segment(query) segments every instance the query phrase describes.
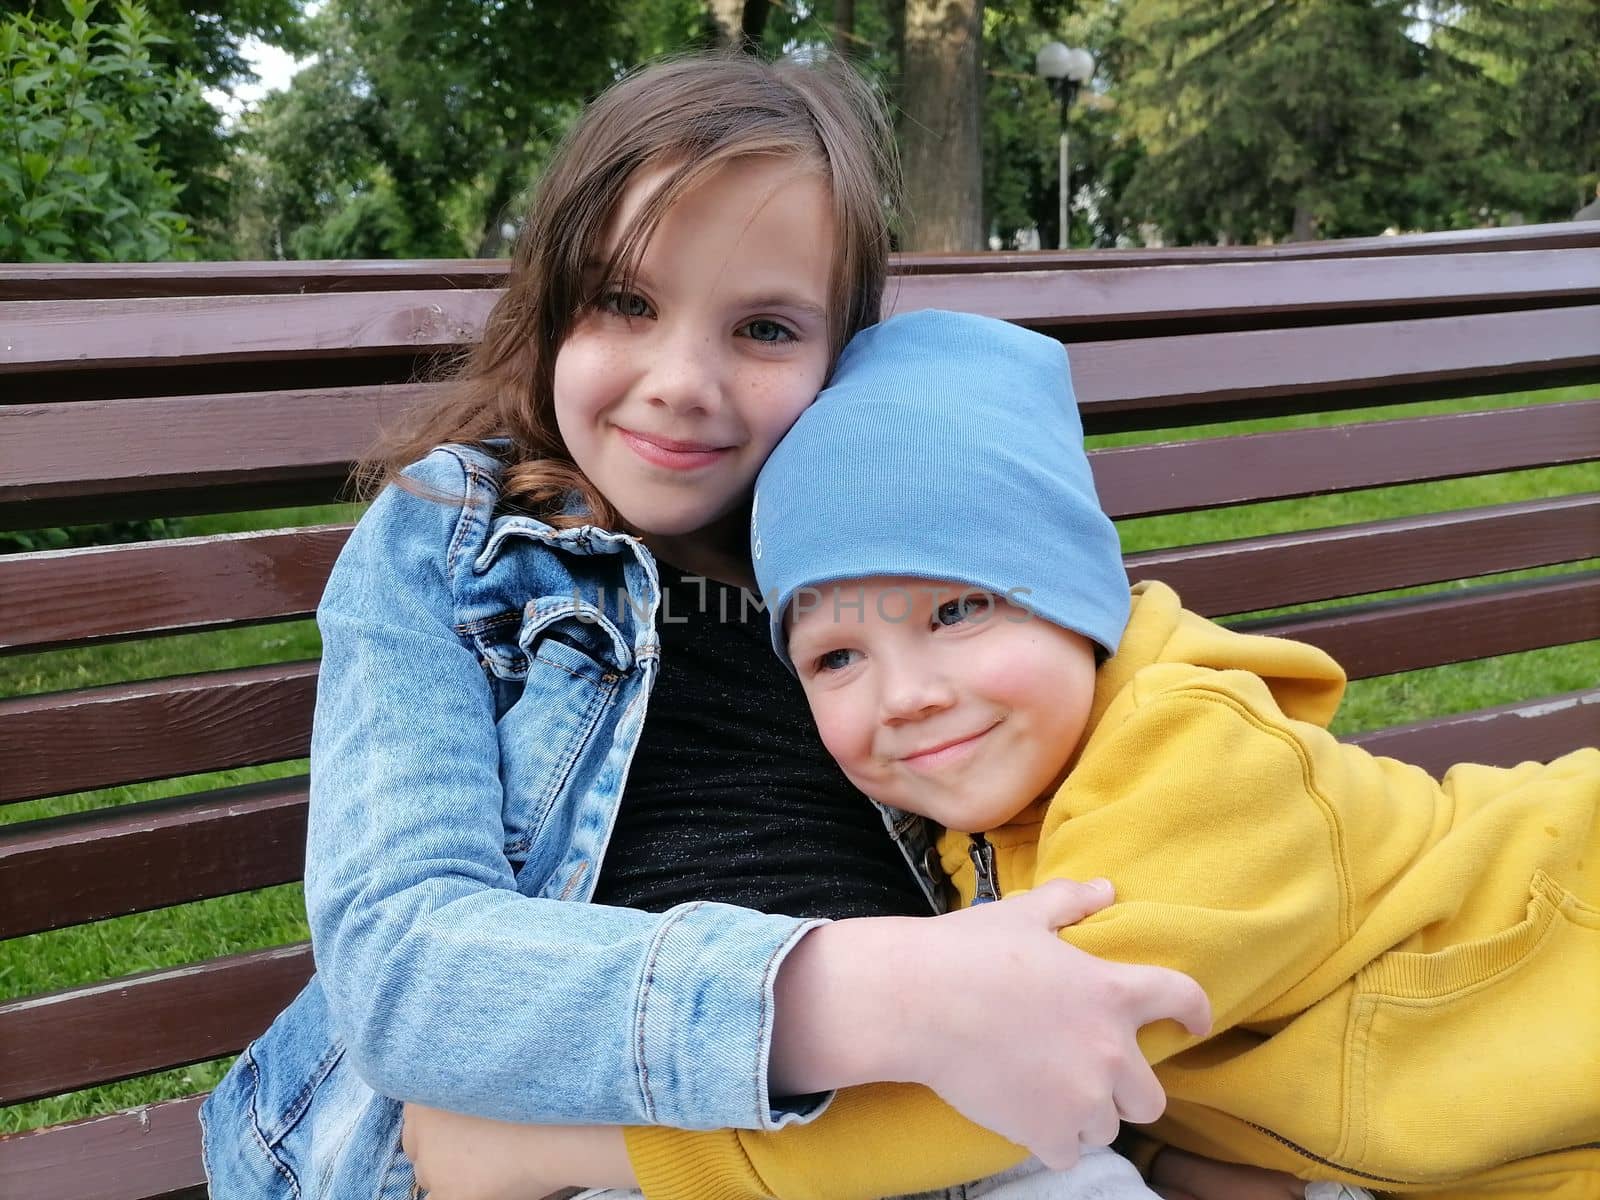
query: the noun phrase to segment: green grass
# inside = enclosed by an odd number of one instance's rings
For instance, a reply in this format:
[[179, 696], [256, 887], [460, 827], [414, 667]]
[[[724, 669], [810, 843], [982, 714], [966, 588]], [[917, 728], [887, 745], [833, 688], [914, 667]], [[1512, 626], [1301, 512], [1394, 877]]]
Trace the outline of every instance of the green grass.
[[[291, 885], [0, 942], [0, 996], [19, 996], [306, 938], [300, 886]], [[1449, 508], [1472, 507], [1600, 489], [1600, 465], [1580, 465], [1128, 521], [1120, 524], [1126, 550], [1133, 551], [1321, 527]], [[320, 647], [313, 622], [300, 621], [0, 659], [0, 697], [315, 657]], [[1347, 733], [1590, 686], [1600, 675], [1600, 641], [1355, 682], [1334, 728]], [[211, 1087], [227, 1064], [222, 1060], [0, 1110], [0, 1131], [12, 1131], [92, 1115]], [[0, 809], [0, 824], [30, 820], [304, 772], [303, 760], [47, 799]], [[1511, 397], [1493, 397], [1252, 422], [1249, 429], [1265, 430], [1588, 397], [1594, 388], [1570, 388]], [[359, 506], [339, 506], [185, 519], [180, 532], [187, 536], [355, 519]], [[1097, 437], [1090, 444], [1100, 446], [1237, 432], [1240, 426], [1216, 426], [1173, 433], [1153, 432]], [[1515, 574], [1506, 578], [1557, 573], [1594, 563]]]

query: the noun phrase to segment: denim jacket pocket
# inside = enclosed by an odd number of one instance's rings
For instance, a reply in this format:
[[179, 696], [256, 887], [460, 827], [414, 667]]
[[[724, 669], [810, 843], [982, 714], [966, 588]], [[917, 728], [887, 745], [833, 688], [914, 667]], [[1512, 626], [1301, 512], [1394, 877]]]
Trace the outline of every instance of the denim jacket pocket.
[[559, 598], [530, 603], [513, 644], [493, 651], [518, 675], [519, 696], [502, 714], [499, 724], [506, 855], [520, 866], [539, 837], [558, 799], [569, 794], [620, 682], [632, 664], [632, 655], [609, 620], [588, 606]]

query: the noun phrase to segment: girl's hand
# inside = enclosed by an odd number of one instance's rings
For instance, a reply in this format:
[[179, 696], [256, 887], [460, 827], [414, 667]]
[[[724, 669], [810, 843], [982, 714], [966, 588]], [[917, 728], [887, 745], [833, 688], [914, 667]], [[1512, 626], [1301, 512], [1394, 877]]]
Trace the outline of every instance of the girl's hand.
[[418, 1187], [431, 1200], [537, 1200], [570, 1184], [631, 1188], [637, 1186], [620, 1127], [536, 1126], [514, 1124], [405, 1104], [401, 1146], [413, 1166]]
[[1143, 1024], [1175, 1018], [1197, 1037], [1209, 1031], [1210, 1009], [1204, 993], [1191, 978], [1171, 970], [1103, 961], [1062, 942], [1055, 932], [1112, 903], [1112, 887], [1053, 881], [1027, 893], [939, 917], [836, 922], [808, 933], [787, 959], [778, 979], [778, 1016], [771, 1070], [774, 1090], [802, 1092], [873, 1081], [905, 1081], [926, 1084], [967, 1117], [1029, 1150], [1053, 1169], [1075, 1164], [1083, 1145], [1110, 1145], [1122, 1120], [1147, 1124], [1164, 1111], [1165, 1095], [1135, 1041]]
[[1306, 1184], [1292, 1176], [1255, 1167], [1226, 1163], [1191, 1154], [1171, 1147], [1165, 1147], [1155, 1159], [1151, 1171], [1151, 1187], [1166, 1200], [1305, 1200]]

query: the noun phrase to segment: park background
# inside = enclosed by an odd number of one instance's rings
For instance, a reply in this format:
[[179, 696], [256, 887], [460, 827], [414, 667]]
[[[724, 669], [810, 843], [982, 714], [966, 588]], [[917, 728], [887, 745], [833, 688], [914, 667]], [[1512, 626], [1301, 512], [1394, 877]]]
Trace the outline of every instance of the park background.
[[[635, 63], [684, 47], [743, 44], [764, 54], [842, 51], [879, 82], [894, 108], [909, 200], [896, 239], [903, 250], [978, 250], [1033, 230], [1041, 245], [1057, 245], [1059, 103], [1033, 69], [1036, 50], [1051, 39], [1091, 51], [1097, 70], [1068, 113], [1073, 151], [1073, 247], [1252, 243], [1564, 220], [1594, 195], [1600, 160], [1600, 0], [1480, 0], [1452, 5], [1365, 0], [748, 0], [592, 0], [586, 3], [444, 0], [227, 0], [201, 8], [0, 2], [0, 261], [498, 257], [507, 253], [532, 181], [583, 102]], [[0, 997], [25, 995], [297, 940], [306, 936], [298, 884], [17, 939], [0, 946]], [[1595, 490], [1592, 464], [1121, 523], [1128, 551]], [[299, 622], [0, 659], [0, 698], [317, 655], [315, 625]], [[1600, 676], [1600, 645], [1589, 643], [1357, 683], [1336, 728], [1348, 732], [1589, 686]], [[347, 520], [360, 509], [351, 505], [0, 534], [0, 553]], [[52, 1123], [209, 1087], [227, 1060], [0, 1110], [0, 1131]], [[305, 760], [32, 802], [0, 811], [4, 824], [304, 772]], [[260, 95], [249, 66], [279, 53], [301, 64], [286, 88]], [[1261, 429], [1382, 418], [1392, 410], [1373, 409], [1262, 421]], [[1504, 396], [1403, 407], [1406, 415], [1504, 405]], [[1585, 388], [1520, 395], [1524, 402], [1580, 398]], [[1162, 438], [1157, 432], [1094, 439], [1095, 446]]]

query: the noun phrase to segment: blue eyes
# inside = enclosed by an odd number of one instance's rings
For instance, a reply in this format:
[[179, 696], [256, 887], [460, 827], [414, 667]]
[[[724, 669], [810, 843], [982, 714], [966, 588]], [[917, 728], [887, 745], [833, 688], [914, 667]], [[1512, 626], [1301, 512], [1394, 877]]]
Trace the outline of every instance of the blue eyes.
[[837, 649], [824, 653], [815, 660], [815, 669], [820, 672], [841, 670], [849, 665], [854, 651], [845, 649]]
[[612, 292], [602, 294], [598, 300], [598, 306], [604, 311], [631, 319], [642, 318], [650, 315], [650, 307], [647, 301], [636, 293]]
[[951, 626], [978, 616], [987, 616], [993, 608], [994, 598], [986, 593], [969, 593], [957, 599], [945, 602], [936, 609], [933, 619], [934, 625]]
[[[993, 611], [997, 602], [996, 597], [988, 593], [972, 592], [937, 605], [930, 619], [930, 630], [952, 627], [969, 621], [986, 619]], [[860, 651], [854, 649], [840, 648], [824, 652], [812, 660], [812, 670], [818, 674], [841, 671], [852, 665]]]
[[797, 340], [795, 333], [787, 327], [776, 321], [768, 319], [760, 319], [747, 323], [743, 328], [751, 339], [760, 342], [774, 344]]
[[[598, 310], [628, 320], [648, 319], [655, 315], [649, 302], [639, 293], [620, 291], [602, 292], [594, 302]], [[799, 341], [799, 337], [795, 330], [781, 322], [770, 318], [759, 318], [746, 323], [738, 329], [740, 334], [758, 343], [769, 345], [780, 345]]]

